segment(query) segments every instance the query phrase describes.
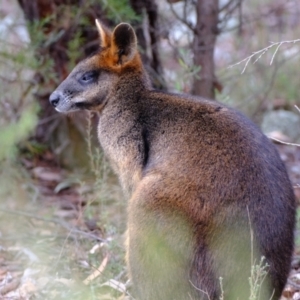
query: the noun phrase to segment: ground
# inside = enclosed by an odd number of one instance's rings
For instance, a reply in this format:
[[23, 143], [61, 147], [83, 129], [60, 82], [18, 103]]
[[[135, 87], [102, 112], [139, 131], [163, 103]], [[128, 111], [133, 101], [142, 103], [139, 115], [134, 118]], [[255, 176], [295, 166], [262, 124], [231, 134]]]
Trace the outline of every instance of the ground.
[[[102, 158], [97, 176], [88, 176], [84, 174], [74, 174], [67, 170], [59, 168], [53, 164], [53, 154], [45, 153], [42, 158], [31, 158], [23, 157], [20, 166], [16, 165], [16, 174], [12, 171], [4, 177], [3, 191], [1, 195], [0, 218], [0, 299], [103, 299], [120, 299], [128, 286], [127, 282], [123, 243], [126, 226], [126, 206], [116, 179], [107, 167], [107, 163]], [[300, 147], [276, 144], [281, 156], [287, 167], [298, 201], [300, 200]], [[296, 233], [296, 246], [290, 278], [283, 294], [282, 300], [291, 299], [300, 299], [300, 234], [297, 228]], [[125, 292], [125, 299], [129, 297], [129, 292]]]

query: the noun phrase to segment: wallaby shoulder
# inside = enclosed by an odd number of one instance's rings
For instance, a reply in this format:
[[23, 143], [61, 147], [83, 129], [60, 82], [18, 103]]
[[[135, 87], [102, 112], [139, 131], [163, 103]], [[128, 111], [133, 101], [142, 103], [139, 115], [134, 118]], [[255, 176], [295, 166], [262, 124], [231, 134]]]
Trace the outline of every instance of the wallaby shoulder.
[[[147, 126], [149, 122], [149, 130], [160, 132], [165, 129], [165, 133], [172, 141], [172, 136], [192, 136], [195, 140], [188, 146], [199, 148], [199, 144], [214, 137], [217, 143], [217, 139], [225, 145], [228, 144], [235, 139], [240, 138], [241, 142], [245, 139], [255, 140], [266, 139], [257, 126], [240, 112], [234, 109], [228, 107], [224, 104], [215, 101], [189, 95], [162, 92], [158, 91], [145, 91], [141, 98], [140, 110], [145, 117], [141, 120]], [[247, 144], [251, 142], [244, 140]]]

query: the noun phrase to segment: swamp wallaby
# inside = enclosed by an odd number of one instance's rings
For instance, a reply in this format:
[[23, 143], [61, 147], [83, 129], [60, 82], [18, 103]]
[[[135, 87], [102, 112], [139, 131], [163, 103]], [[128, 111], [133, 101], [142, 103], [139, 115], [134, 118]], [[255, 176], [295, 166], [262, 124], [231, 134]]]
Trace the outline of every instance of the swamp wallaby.
[[[295, 198], [286, 170], [273, 145], [252, 122], [240, 113], [220, 103], [196, 97], [157, 91], [152, 89], [138, 53], [136, 36], [130, 24], [121, 23], [112, 32], [96, 21], [100, 37], [100, 51], [79, 63], [70, 74], [50, 96], [50, 101], [58, 112], [67, 113], [76, 110], [96, 110], [100, 115], [98, 135], [101, 145], [119, 179], [125, 194], [128, 198], [127, 260], [130, 277], [133, 283], [132, 293], [135, 299], [148, 300], [189, 300], [194, 299], [217, 300], [245, 300], [255, 293], [255, 287], [250, 288], [249, 277], [254, 281], [260, 276], [261, 287], [256, 299], [266, 300], [279, 298], [287, 280], [293, 249], [293, 232], [295, 221]], [[260, 265], [260, 273], [255, 273], [253, 267]]]

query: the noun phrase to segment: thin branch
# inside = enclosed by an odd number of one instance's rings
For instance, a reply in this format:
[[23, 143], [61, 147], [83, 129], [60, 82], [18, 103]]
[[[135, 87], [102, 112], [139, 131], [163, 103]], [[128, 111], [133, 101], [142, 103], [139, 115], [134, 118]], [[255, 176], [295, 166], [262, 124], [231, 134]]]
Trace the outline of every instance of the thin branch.
[[84, 284], [87, 285], [91, 283], [94, 279], [103, 274], [103, 272], [105, 269], [109, 259], [109, 255], [107, 254], [104, 258], [102, 262], [98, 268], [83, 281]]
[[211, 300], [211, 299], [207, 291], [202, 290], [196, 286], [194, 284], [190, 279], [189, 281], [192, 286], [192, 287], [201, 292], [207, 296], [209, 300]]
[[252, 226], [251, 221], [249, 209], [248, 204], [247, 206], [247, 210], [249, 222], [250, 227], [250, 231], [251, 247], [251, 266], [254, 266], [254, 257], [253, 259], [254, 253], [254, 238]]
[[18, 82], [17, 81], [17, 79], [16, 78], [12, 79], [8, 78], [7, 77], [0, 74], [0, 80], [4, 81], [5, 82], [10, 84]]
[[300, 147], [300, 144], [292, 143], [285, 142], [275, 138], [268, 136], [268, 138], [278, 142], [282, 144], [293, 146], [295, 146]]
[[288, 284], [289, 284], [295, 288], [300, 289], [300, 285], [290, 279], [288, 279]]
[[184, 24], [192, 31], [195, 33], [195, 29], [191, 22], [190, 22], [186, 19], [183, 18], [178, 15], [178, 14], [175, 10], [172, 4], [170, 2], [170, 7], [172, 12], [178, 20], [182, 22]]
[[238, 12], [238, 21], [239, 19], [238, 26], [238, 33], [241, 37], [242, 33], [243, 25], [243, 20], [242, 5], [243, 0], [241, 0], [239, 1]]
[[227, 10], [228, 6], [229, 8], [231, 4], [237, 0], [229, 0], [228, 2], [223, 5], [224, 6], [219, 9], [219, 13], [224, 12], [222, 11]]
[[[291, 143], [285, 142], [269, 136], [269, 138], [283, 144], [287, 145], [300, 147], [300, 144]], [[300, 110], [298, 106], [296, 104], [295, 107], [300, 113]]]
[[271, 59], [270, 64], [271, 66], [272, 64], [276, 54], [277, 53], [279, 48], [282, 44], [281, 42], [276, 48], [276, 49]]
[[294, 43], [300, 42], [300, 39], [295, 39], [297, 40], [292, 40], [277, 42], [271, 42], [271, 45], [268, 46], [258, 51], [253, 52], [251, 55], [240, 61], [234, 64], [229, 66], [228, 68], [231, 68], [245, 62], [245, 65], [241, 73], [242, 74], [243, 74], [252, 58], [254, 58], [257, 54], [258, 56], [253, 63], [256, 63], [267, 51], [273, 47], [277, 46], [275, 51], [271, 59], [270, 64], [270, 66], [273, 62], [275, 56], [279, 48], [282, 44], [287, 44], [291, 43], [296, 44]]
[[280, 68], [286, 61], [280, 61], [282, 62], [277, 62], [275, 65], [274, 70], [272, 70], [272, 73], [271, 78], [268, 83], [268, 84], [264, 85], [267, 87], [263, 89], [261, 95], [262, 93], [262, 99], [259, 104], [254, 113], [253, 116], [254, 117], [259, 113], [261, 112], [262, 107], [265, 103], [268, 97], [270, 92], [272, 91], [276, 77]]
[[187, 20], [187, 5], [188, 1], [184, 1], [184, 3], [183, 16], [184, 20]]
[[[228, 9], [225, 14], [222, 20], [219, 21], [219, 23], [226, 23], [228, 19], [230, 19], [231, 18], [233, 13], [240, 5], [240, 1], [237, 1], [232, 7], [228, 7]], [[234, 2], [233, 0], [232, 2]]]

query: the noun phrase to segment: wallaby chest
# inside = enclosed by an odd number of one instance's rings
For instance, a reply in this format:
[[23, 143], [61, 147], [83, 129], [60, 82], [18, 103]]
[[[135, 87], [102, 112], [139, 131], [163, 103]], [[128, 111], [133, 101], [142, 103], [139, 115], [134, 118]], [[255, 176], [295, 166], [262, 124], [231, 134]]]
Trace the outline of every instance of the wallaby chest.
[[118, 176], [121, 184], [126, 193], [130, 194], [141, 178], [143, 163], [145, 152], [145, 147], [143, 137], [143, 124], [140, 123], [139, 118], [140, 111], [136, 108], [132, 109], [132, 105], [134, 108], [134, 103], [125, 105], [121, 103], [124, 99], [114, 104], [109, 104], [104, 113], [100, 115], [98, 129], [98, 138], [100, 143], [114, 170]]

